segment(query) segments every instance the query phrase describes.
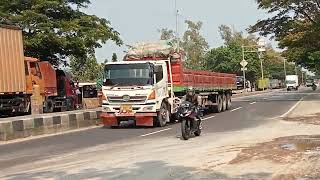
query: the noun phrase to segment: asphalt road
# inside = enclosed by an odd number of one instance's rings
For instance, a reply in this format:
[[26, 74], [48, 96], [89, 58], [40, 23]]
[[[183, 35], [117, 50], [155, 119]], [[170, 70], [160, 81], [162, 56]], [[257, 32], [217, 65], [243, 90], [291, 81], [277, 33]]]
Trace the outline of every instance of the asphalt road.
[[[173, 124], [163, 128], [129, 128], [111, 129], [99, 127], [87, 130], [53, 136], [29, 140], [15, 143], [0, 145], [0, 169], [5, 169], [14, 168], [14, 166], [46, 159], [46, 158], [54, 156], [59, 156], [59, 154], [70, 153], [74, 151], [104, 144], [113, 143], [117, 141], [137, 141], [142, 138], [172, 137], [179, 140], [180, 134], [180, 124]], [[304, 88], [296, 92], [277, 91], [269, 93], [247, 97], [235, 98], [233, 102], [233, 106], [232, 110], [218, 114], [213, 114], [207, 115], [204, 119], [203, 131], [206, 133], [215, 132], [230, 132], [252, 127], [265, 123], [288, 112], [298, 101], [312, 93], [311, 89]]]

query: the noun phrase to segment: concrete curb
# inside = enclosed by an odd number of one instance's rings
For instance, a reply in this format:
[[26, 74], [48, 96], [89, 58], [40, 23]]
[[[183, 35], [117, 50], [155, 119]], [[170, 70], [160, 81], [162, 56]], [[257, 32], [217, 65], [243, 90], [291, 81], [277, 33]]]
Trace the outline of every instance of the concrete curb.
[[30, 136], [34, 136], [46, 134], [52, 134], [65, 131], [96, 125], [100, 123], [100, 118], [101, 110], [87, 110], [85, 111], [79, 111], [55, 114], [52, 114], [52, 116], [40, 116], [29, 118], [31, 117], [26, 117], [16, 118], [12, 120], [0, 121], [0, 141], [4, 141], [16, 139], [29, 137]]

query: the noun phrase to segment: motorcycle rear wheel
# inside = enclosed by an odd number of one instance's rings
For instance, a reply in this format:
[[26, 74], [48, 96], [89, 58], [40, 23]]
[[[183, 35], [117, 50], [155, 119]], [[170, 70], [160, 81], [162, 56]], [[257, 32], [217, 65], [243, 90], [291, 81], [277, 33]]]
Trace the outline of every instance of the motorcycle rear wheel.
[[191, 126], [190, 121], [186, 120], [182, 120], [181, 125], [182, 138], [185, 140], [188, 140], [190, 138], [191, 130]]

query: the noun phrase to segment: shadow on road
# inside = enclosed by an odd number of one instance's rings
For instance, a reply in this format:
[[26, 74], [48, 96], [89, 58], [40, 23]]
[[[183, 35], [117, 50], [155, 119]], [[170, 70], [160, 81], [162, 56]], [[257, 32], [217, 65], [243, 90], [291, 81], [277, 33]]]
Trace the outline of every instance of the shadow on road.
[[[121, 168], [103, 167], [107, 170], [102, 170], [91, 168], [84, 169], [76, 173], [69, 173], [63, 170], [47, 171], [36, 172], [20, 173], [15, 174], [8, 176], [3, 177], [10, 180], [31, 179], [60, 179], [77, 180], [94, 179], [115, 180], [113, 179], [122, 180], [140, 180], [144, 179], [148, 180], [163, 179], [177, 180], [184, 179], [206, 179], [210, 180], [215, 179], [231, 180], [250, 179], [265, 179], [272, 175], [267, 173], [247, 174], [237, 177], [231, 177], [225, 174], [220, 173], [210, 170], [199, 170], [191, 167], [177, 166], [171, 166], [161, 161], [146, 161], [148, 162], [143, 162], [135, 163], [135, 168]], [[78, 166], [74, 163], [74, 167]]]

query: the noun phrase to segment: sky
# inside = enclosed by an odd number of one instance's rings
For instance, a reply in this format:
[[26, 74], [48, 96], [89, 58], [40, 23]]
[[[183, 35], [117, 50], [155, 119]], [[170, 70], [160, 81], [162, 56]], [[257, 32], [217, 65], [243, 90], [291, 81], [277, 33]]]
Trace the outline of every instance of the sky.
[[[83, 11], [89, 14], [93, 14], [106, 19], [110, 21], [113, 28], [114, 28], [119, 32], [124, 43], [129, 45], [140, 41], [154, 41], [159, 39], [160, 35], [158, 29], [164, 28], [175, 29], [175, 4], [174, 0], [91, 0], [91, 3], [88, 8]], [[263, 11], [258, 9], [255, 0], [177, 0], [177, 5], [179, 12], [179, 21], [178, 25], [180, 35], [186, 30], [184, 20], [203, 21], [202, 35], [205, 37], [211, 48], [220, 46], [223, 44], [218, 31], [218, 27], [222, 24], [232, 26], [238, 31], [244, 31], [249, 25], [253, 25], [257, 20], [266, 18], [267, 14]], [[106, 58], [110, 60], [113, 52], [117, 53], [120, 60], [124, 54], [123, 52], [127, 47], [118, 47], [112, 41], [108, 41], [102, 48], [96, 50], [96, 55], [99, 62], [103, 62]]]

